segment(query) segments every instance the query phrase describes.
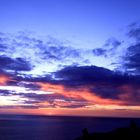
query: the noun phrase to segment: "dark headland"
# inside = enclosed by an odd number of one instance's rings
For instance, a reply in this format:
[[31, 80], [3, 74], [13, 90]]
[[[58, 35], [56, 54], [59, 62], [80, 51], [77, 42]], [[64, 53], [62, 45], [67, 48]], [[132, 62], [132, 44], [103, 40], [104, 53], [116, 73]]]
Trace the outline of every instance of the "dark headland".
[[140, 127], [138, 127], [134, 121], [131, 121], [130, 126], [128, 127], [124, 127], [118, 128], [108, 132], [99, 132], [89, 133], [87, 129], [88, 128], [84, 128], [82, 131], [83, 135], [82, 136], [75, 139], [76, 140], [123, 140], [121, 139], [126, 140], [140, 140]]

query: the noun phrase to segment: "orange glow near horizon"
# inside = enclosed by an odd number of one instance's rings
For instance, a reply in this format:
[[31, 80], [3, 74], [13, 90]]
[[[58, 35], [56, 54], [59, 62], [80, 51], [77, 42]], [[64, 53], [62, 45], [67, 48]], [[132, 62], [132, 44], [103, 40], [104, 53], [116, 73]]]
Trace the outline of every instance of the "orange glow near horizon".
[[17, 114], [34, 115], [38, 115], [55, 116], [89, 116], [93, 117], [91, 116], [100, 117], [134, 117], [139, 118], [140, 116], [140, 110], [125, 110], [124, 112], [124, 110], [104, 109], [99, 109], [93, 110], [95, 109], [79, 108], [72, 109], [70, 108], [47, 108], [33, 109], [29, 109], [17, 108], [13, 109], [15, 108], [11, 109], [0, 109], [0, 114]]
[[[46, 100], [46, 101], [39, 102], [31, 105], [39, 108], [23, 108], [19, 106], [21, 105], [26, 107], [30, 104], [24, 104], [24, 100], [28, 100], [28, 98], [24, 98], [20, 97], [16, 98], [19, 100], [15, 101], [16, 97], [12, 96], [9, 98], [3, 96], [3, 102], [1, 102], [1, 106], [6, 105], [6, 106], [10, 105], [12, 106], [11, 110], [10, 108], [5, 109], [3, 108], [0, 109], [0, 113], [22, 114], [46, 115], [50, 115], [75, 116], [101, 116], [106, 117], [104, 116], [119, 117], [140, 117], [140, 106], [128, 106], [126, 105], [131, 98], [132, 87], [127, 85], [125, 86], [120, 87], [123, 94], [119, 95], [120, 99], [119, 100], [103, 98], [99, 96], [97, 96], [97, 94], [90, 91], [90, 86], [84, 87], [80, 87], [75, 89], [73, 88], [69, 88], [59, 84], [54, 84], [38, 82], [37, 83], [33, 83], [39, 85], [40, 87], [39, 91], [43, 91], [48, 92], [53, 95], [57, 94], [66, 97], [66, 99], [70, 99], [70, 101], [65, 101], [65, 99], [54, 99], [53, 103], [54, 107], [52, 107], [52, 103]], [[6, 76], [0, 76], [0, 86], [4, 85], [5, 86], [7, 81], [11, 81], [11, 78], [10, 78]], [[80, 102], [84, 101], [87, 103], [83, 107], [79, 107], [73, 108], [70, 106], [77, 105], [77, 106], [83, 104]]]

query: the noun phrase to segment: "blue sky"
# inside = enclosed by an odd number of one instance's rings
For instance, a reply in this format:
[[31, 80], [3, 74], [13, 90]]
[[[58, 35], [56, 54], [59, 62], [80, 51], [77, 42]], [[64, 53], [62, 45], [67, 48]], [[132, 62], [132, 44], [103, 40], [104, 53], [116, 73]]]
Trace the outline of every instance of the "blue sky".
[[114, 36], [119, 36], [121, 31], [129, 24], [134, 21], [139, 20], [139, 4], [140, 4], [139, 0], [107, 0], [106, 1], [100, 0], [41, 0], [18, 0], [20, 1], [14, 0], [0, 0], [0, 8], [1, 10], [0, 15], [2, 23], [0, 23], [1, 31], [6, 32], [13, 32], [25, 30], [33, 31], [40, 35], [50, 35], [54, 37], [60, 38], [62, 40], [68, 40], [75, 44], [75, 47], [100, 47], [104, 42], [108, 38]]
[[[140, 105], [139, 107], [140, 97], [139, 81], [140, 77], [140, 53], [140, 25], [139, 18], [140, 8], [139, 10], [140, 0], [105, 0], [39, 0], [0, 0], [0, 15], [1, 19], [0, 26], [0, 102], [1, 112], [26, 113], [46, 114], [46, 110], [51, 114], [68, 115], [72, 110], [74, 115], [84, 115], [82, 111], [87, 111], [87, 115], [91, 116], [95, 114], [97, 115], [104, 116], [104, 112], [108, 111], [110, 116], [114, 115], [121, 116], [132, 116], [139, 117]], [[9, 108], [7, 112], [3, 109]]]

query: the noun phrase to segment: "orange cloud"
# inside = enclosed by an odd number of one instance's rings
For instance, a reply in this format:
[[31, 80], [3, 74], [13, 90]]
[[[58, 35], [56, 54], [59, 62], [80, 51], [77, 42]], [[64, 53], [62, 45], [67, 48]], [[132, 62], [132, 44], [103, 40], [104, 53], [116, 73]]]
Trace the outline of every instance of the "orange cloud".
[[6, 85], [6, 84], [11, 78], [5, 75], [0, 75], [0, 85]]
[[102, 104], [106, 105], [111, 104], [115, 104], [119, 105], [120, 103], [120, 105], [124, 103], [123, 102], [119, 100], [115, 100], [102, 98], [98, 96], [94, 93], [91, 93], [91, 92], [88, 87], [83, 87], [75, 89], [71, 88], [67, 88], [62, 85], [58, 85], [46, 83], [40, 83], [42, 82], [38, 83], [37, 83], [40, 87], [41, 89], [39, 90], [47, 91], [62, 95], [68, 98], [76, 99], [79, 100], [83, 100], [87, 101], [92, 104]]

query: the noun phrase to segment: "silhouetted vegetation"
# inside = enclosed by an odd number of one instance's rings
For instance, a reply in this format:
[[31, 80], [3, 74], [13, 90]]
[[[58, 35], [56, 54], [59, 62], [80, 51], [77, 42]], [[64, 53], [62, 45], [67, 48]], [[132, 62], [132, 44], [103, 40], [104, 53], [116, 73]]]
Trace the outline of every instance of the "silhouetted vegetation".
[[140, 128], [138, 127], [137, 126], [135, 122], [133, 121], [132, 120], [129, 127], [125, 127], [119, 128], [109, 132], [99, 133], [88, 133], [88, 132], [87, 128], [84, 128], [83, 131], [83, 136], [75, 139], [76, 140], [123, 140], [121, 139], [128, 140], [140, 140]]

